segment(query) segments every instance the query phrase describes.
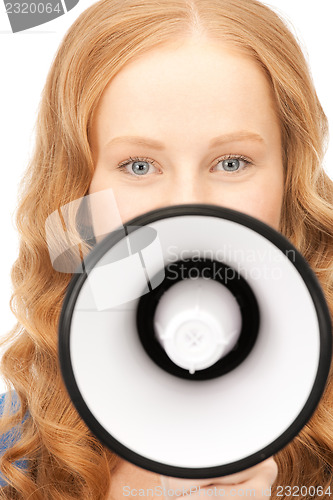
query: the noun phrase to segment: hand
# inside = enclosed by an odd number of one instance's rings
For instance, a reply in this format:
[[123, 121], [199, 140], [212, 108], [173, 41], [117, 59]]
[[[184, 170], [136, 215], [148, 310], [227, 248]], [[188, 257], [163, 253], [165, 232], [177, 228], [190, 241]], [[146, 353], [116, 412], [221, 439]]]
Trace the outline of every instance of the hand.
[[[276, 461], [272, 457], [253, 467], [232, 475], [216, 478], [198, 480], [174, 478], [170, 477], [161, 477], [162, 485], [168, 493], [166, 499], [180, 497], [184, 490], [188, 492], [183, 495], [191, 500], [201, 500], [209, 495], [210, 498], [241, 498], [251, 497], [257, 500], [269, 499], [271, 496], [270, 488], [276, 479], [278, 471]], [[213, 493], [201, 491], [204, 489], [213, 491]]]

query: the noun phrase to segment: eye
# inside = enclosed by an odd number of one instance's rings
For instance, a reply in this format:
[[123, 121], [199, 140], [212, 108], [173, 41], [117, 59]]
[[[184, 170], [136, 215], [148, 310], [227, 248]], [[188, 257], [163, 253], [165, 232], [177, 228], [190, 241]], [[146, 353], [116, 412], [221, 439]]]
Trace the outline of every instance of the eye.
[[138, 177], [141, 176], [145, 176], [149, 173], [150, 174], [156, 172], [156, 168], [153, 161], [146, 158], [130, 158], [118, 164], [118, 168], [125, 173]]
[[236, 155], [235, 156], [229, 155], [219, 159], [216, 165], [216, 170], [221, 171], [221, 170], [229, 173], [237, 173], [244, 170], [253, 163], [245, 157]]

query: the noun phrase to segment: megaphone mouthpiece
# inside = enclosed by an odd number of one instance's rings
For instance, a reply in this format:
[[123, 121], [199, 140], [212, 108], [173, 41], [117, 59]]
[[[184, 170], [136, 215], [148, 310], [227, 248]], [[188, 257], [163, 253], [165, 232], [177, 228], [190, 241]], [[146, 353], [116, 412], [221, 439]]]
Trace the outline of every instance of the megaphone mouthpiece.
[[195, 278], [181, 281], [170, 287], [161, 297], [155, 312], [154, 323], [158, 340], [172, 361], [179, 366], [188, 370], [192, 374], [198, 371], [211, 366], [233, 349], [238, 340], [241, 330], [242, 319], [238, 303], [229, 290], [221, 284], [211, 279]]

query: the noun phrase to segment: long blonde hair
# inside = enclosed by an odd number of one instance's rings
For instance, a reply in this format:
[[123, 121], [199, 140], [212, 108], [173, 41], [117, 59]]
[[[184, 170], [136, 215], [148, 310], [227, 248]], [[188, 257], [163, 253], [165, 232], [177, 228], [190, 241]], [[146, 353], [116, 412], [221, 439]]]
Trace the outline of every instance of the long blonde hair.
[[[57, 326], [63, 298], [71, 276], [54, 271], [49, 258], [44, 228], [46, 217], [61, 206], [87, 194], [94, 170], [89, 141], [89, 132], [99, 98], [112, 77], [131, 59], [157, 46], [195, 33], [229, 42], [256, 60], [266, 73], [272, 88], [282, 132], [285, 175], [285, 188], [280, 230], [299, 249], [318, 275], [333, 317], [333, 184], [321, 166], [327, 138], [327, 121], [316, 94], [305, 59], [294, 37], [281, 19], [267, 7], [255, 0], [102, 0], [86, 10], [70, 28], [56, 54], [42, 94], [37, 122], [35, 151], [21, 185], [17, 224], [21, 236], [19, 255], [12, 269], [13, 295], [10, 303], [18, 322], [3, 344], [7, 347], [2, 359], [2, 374], [9, 386], [14, 388], [20, 400], [20, 408], [17, 414], [1, 418], [1, 433], [20, 423], [28, 410], [30, 417], [23, 423], [21, 439], [2, 456], [1, 469], [9, 484], [0, 491], [0, 498], [46, 500], [105, 500], [115, 468], [120, 460], [100, 444], [83, 423], [70, 401], [61, 379], [57, 354]], [[275, 457], [279, 466], [277, 485], [324, 487], [323, 499], [328, 499], [327, 487], [333, 492], [332, 471], [333, 456], [332, 375], [324, 395], [313, 417], [297, 437]], [[29, 460], [29, 472], [23, 472], [12, 463], [23, 458]], [[279, 497], [277, 489], [273, 488], [272, 499], [284, 498], [285, 492]], [[312, 498], [311, 493], [302, 497]]]

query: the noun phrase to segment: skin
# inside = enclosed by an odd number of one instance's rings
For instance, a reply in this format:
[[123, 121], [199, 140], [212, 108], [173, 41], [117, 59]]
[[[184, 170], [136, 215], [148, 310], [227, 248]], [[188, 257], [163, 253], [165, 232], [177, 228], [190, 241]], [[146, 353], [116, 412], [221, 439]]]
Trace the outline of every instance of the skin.
[[[153, 209], [184, 203], [210, 203], [234, 209], [253, 216], [278, 230], [282, 204], [284, 179], [281, 149], [281, 135], [270, 86], [264, 73], [255, 61], [222, 42], [193, 35], [189, 38], [153, 49], [129, 62], [106, 87], [97, 107], [90, 138], [95, 168], [89, 192], [93, 193], [112, 187], [120, 215], [123, 222]], [[272, 458], [234, 476], [196, 481], [168, 478], [168, 487], [173, 488], [197, 485], [203, 487], [212, 484], [224, 485], [227, 495], [232, 483], [244, 488], [258, 488], [256, 498], [261, 498], [261, 488], [269, 488], [276, 478], [277, 466]], [[161, 484], [161, 477], [122, 460], [113, 477], [109, 498], [123, 499], [123, 486], [128, 485], [132, 488], [151, 488]], [[161, 143], [158, 149], [138, 139], [131, 141], [122, 138], [127, 136], [144, 138]], [[140, 166], [131, 159], [137, 157], [146, 161], [140, 165], [145, 174], [139, 175], [131, 168]], [[103, 233], [99, 223], [99, 217], [96, 213], [94, 219], [95, 232]], [[122, 171], [118, 166], [119, 162], [125, 164]], [[192, 492], [191, 498], [199, 497]]]

